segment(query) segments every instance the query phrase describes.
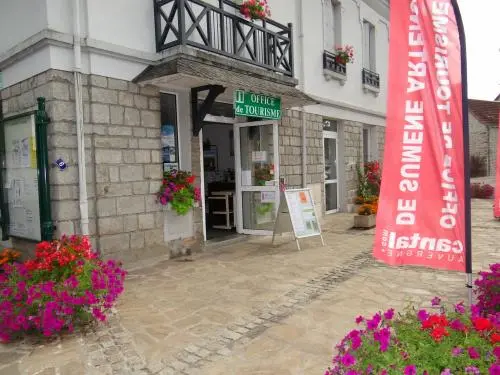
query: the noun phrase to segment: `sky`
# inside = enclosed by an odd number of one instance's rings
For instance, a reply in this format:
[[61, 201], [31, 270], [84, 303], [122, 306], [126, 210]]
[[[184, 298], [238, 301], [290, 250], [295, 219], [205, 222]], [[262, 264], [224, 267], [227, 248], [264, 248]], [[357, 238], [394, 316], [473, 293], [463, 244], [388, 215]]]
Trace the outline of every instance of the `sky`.
[[467, 47], [468, 79], [469, 98], [487, 100], [494, 100], [500, 92], [500, 0], [458, 0], [459, 5], [464, 23]]

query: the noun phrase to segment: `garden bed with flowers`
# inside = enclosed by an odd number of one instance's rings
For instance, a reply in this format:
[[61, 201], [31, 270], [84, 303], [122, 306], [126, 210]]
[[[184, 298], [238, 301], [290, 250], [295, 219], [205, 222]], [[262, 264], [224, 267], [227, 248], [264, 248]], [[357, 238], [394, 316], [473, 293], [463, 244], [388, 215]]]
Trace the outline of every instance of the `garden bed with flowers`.
[[412, 375], [444, 375], [481, 374], [500, 375], [500, 264], [491, 265], [490, 271], [480, 273], [480, 277], [475, 283], [479, 302], [468, 311], [462, 302], [455, 305], [453, 309], [447, 309], [438, 297], [434, 298], [430, 310], [409, 308], [399, 315], [392, 308], [368, 318], [360, 316], [356, 320], [357, 328], [348, 333], [336, 347], [337, 353], [333, 358], [332, 365], [326, 370], [325, 375], [397, 374]]
[[98, 321], [105, 321], [109, 312], [124, 289], [124, 281], [126, 274], [118, 262], [112, 260], [104, 261], [93, 251], [89, 240], [85, 237], [74, 236], [68, 237], [64, 236], [59, 240], [39, 243], [36, 248], [35, 258], [20, 262], [6, 263], [2, 266], [3, 272], [0, 276], [0, 341], [8, 342], [28, 334], [40, 335], [50, 337], [66, 332], [71, 332], [76, 328]]

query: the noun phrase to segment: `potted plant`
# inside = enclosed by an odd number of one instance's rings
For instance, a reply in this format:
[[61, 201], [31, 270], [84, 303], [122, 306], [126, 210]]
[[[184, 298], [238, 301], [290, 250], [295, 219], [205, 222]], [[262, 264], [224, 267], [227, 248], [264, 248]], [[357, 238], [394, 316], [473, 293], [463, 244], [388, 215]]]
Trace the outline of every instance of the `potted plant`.
[[348, 63], [353, 63], [354, 61], [354, 50], [353, 46], [347, 45], [343, 46], [336, 46], [335, 49], [335, 59], [338, 64], [340, 64], [344, 65]]
[[373, 202], [371, 203], [364, 203], [358, 210], [358, 214], [354, 216], [354, 228], [359, 228], [366, 229], [373, 228], [376, 223], [376, 215], [378, 207], [378, 202]]
[[193, 207], [197, 207], [201, 199], [200, 194], [200, 189], [194, 185], [196, 177], [189, 172], [183, 171], [172, 170], [164, 173], [164, 176], [160, 190], [157, 195], [159, 203], [164, 206], [180, 215], [186, 215]]
[[240, 7], [240, 13], [246, 18], [252, 21], [258, 19], [263, 20], [271, 15], [270, 9], [268, 5], [267, 0], [244, 0]]
[[274, 179], [274, 165], [270, 164], [262, 164], [264, 165], [260, 165], [256, 166], [254, 170], [256, 183], [259, 186], [265, 186], [267, 181], [270, 181]]

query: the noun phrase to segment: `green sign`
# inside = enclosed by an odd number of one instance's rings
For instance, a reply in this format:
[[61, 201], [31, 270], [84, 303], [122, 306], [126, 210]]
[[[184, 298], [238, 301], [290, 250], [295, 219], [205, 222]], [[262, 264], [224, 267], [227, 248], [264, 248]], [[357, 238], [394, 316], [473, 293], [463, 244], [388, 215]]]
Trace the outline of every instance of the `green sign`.
[[281, 119], [281, 98], [269, 96], [240, 90], [235, 90], [234, 103], [235, 116], [243, 116], [252, 117], [275, 120]]

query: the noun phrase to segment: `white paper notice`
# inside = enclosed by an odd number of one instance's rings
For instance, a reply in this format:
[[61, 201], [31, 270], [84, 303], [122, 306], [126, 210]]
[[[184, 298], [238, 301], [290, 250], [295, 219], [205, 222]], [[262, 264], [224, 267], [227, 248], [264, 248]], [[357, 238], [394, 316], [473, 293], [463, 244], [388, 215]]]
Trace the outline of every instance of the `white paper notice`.
[[267, 151], [253, 151], [252, 154], [252, 162], [266, 162], [267, 160]]
[[13, 187], [12, 185], [13, 193], [13, 207], [23, 207], [24, 187], [24, 180], [19, 179], [15, 179], [13, 182]]
[[243, 186], [251, 186], [252, 184], [252, 174], [250, 170], [243, 170], [241, 176], [242, 180], [241, 182]]
[[276, 193], [274, 192], [261, 192], [261, 203], [272, 203], [276, 202]]

